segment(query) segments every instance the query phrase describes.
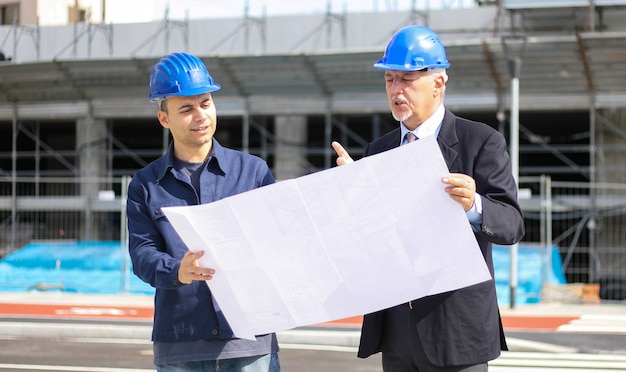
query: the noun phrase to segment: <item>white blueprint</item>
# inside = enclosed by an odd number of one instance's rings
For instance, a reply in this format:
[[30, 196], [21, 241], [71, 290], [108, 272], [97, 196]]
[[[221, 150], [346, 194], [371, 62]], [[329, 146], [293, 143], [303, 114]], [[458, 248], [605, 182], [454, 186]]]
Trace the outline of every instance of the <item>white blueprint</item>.
[[280, 182], [211, 203], [197, 206], [164, 208], [164, 212], [191, 251], [205, 250], [199, 265], [216, 269], [215, 277], [207, 283], [236, 336], [242, 338], [369, 313], [425, 296], [453, 290], [491, 279], [462, 207], [448, 196], [441, 179], [449, 174], [435, 138], [431, 136], [407, 145], [348, 164], [294, 179]]

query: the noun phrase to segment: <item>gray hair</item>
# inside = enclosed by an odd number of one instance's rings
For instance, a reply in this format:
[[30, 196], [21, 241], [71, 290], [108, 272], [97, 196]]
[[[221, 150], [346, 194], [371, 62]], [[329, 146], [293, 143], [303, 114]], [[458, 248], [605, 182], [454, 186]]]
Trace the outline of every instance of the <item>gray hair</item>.
[[444, 80], [444, 85], [442, 90], [441, 97], [442, 101], [445, 96], [446, 84], [448, 80], [448, 77], [447, 72], [445, 68], [431, 68], [433, 69], [428, 69], [428, 71], [429, 75], [433, 75], [433, 78], [436, 78], [438, 76], [442, 76]]

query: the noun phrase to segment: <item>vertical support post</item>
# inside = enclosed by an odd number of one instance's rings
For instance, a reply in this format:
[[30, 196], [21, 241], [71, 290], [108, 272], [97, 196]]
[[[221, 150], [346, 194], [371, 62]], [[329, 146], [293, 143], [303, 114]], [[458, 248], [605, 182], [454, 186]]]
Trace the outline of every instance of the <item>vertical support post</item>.
[[250, 125], [251, 127], [250, 120], [250, 105], [248, 100], [246, 100], [245, 111], [242, 119], [242, 151], [249, 153], [250, 149]]
[[[524, 53], [527, 41], [526, 37], [522, 35], [510, 35], [501, 37], [503, 52], [508, 62], [511, 79], [511, 99], [510, 122], [510, 153], [512, 170], [512, 174], [519, 189], [519, 78], [521, 70], [522, 57]], [[516, 294], [518, 282], [518, 245], [517, 243], [510, 246], [510, 308], [515, 308]]]
[[[513, 76], [511, 80], [511, 101], [510, 152], [512, 171], [516, 184], [519, 185], [519, 80], [518, 76]], [[518, 245], [517, 243], [510, 246], [510, 308], [515, 308], [516, 295], [518, 280]], [[511, 62], [517, 64], [518, 60], [517, 59]]]
[[[40, 195], [41, 168], [41, 159], [40, 148], [41, 148], [38, 143], [35, 149], [35, 196], [39, 197]], [[35, 134], [36, 138], [41, 138], [40, 126], [40, 122], [38, 120], [36, 123]]]
[[121, 204], [120, 213], [120, 293], [126, 293], [130, 292], [130, 267], [128, 247], [128, 232], [126, 208], [128, 193], [128, 187], [132, 178], [129, 176], [123, 176], [121, 180], [121, 193], [120, 200]]
[[596, 170], [596, 153], [597, 149], [596, 142], [596, 113], [595, 109], [596, 105], [595, 92], [590, 92], [590, 118], [589, 161], [590, 165], [589, 172], [590, 190], [589, 219], [587, 225], [589, 236], [589, 257], [590, 261], [588, 279], [589, 283], [597, 282], [600, 276], [601, 266], [597, 252], [597, 241], [598, 225], [602, 221], [598, 221], [599, 217], [597, 210], [598, 188], [596, 186], [597, 179]]
[[548, 266], [551, 271], [552, 268], [552, 238], [553, 240], [552, 231], [552, 184], [550, 176], [546, 176], [545, 183], [546, 222], [546, 240], [549, 251], [549, 256]]
[[325, 115], [325, 139], [324, 156], [325, 154], [324, 161], [324, 169], [328, 169], [331, 168], [333, 151], [330, 145], [332, 140], [332, 112], [331, 114], [332, 107], [332, 103], [330, 97], [327, 101], [327, 109]]
[[12, 133], [12, 142], [11, 161], [12, 165], [11, 176], [11, 234], [9, 246], [9, 253], [16, 249], [17, 239], [16, 235], [17, 233], [17, 160], [17, 143], [18, 129], [17, 120], [18, 114], [17, 103], [13, 103]]

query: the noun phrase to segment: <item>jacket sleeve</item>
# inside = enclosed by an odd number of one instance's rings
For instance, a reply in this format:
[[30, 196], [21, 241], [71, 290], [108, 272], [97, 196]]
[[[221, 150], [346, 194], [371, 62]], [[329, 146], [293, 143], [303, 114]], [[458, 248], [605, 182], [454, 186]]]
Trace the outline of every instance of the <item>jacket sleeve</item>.
[[504, 137], [499, 132], [492, 132], [485, 140], [475, 158], [473, 175], [476, 182], [477, 191], [482, 197], [482, 213], [483, 217], [481, 229], [478, 233], [487, 240], [495, 244], [510, 245], [519, 242], [524, 235], [524, 222], [522, 212], [517, 200], [517, 186], [512, 173], [510, 159]]
[[175, 288], [183, 285], [178, 280], [178, 268], [181, 260], [171, 256], [165, 249], [166, 242], [156, 226], [157, 219], [165, 219], [165, 215], [157, 216], [148, 206], [145, 189], [140, 183], [130, 182], [127, 201], [127, 213], [129, 237], [129, 252], [135, 275], [156, 288]]

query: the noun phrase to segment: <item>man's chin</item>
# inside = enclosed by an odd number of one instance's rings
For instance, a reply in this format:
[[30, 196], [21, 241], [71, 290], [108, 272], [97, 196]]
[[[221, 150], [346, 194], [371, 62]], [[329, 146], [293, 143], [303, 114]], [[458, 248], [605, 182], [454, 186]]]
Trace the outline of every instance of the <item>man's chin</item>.
[[400, 114], [392, 112], [392, 117], [393, 115], [394, 119], [400, 122], [403, 122], [407, 120], [411, 117], [411, 114], [409, 113]]

